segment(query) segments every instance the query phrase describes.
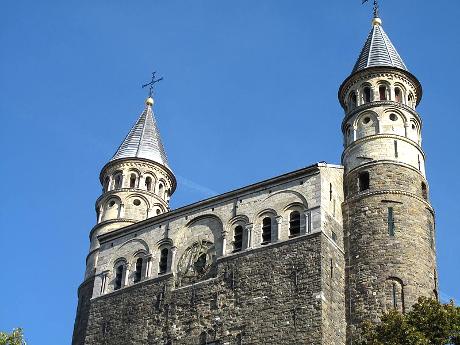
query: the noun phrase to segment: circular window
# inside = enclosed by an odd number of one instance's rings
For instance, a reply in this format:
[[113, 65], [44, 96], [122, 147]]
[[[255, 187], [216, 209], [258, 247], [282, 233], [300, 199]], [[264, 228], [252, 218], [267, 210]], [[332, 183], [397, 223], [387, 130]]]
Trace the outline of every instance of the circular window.
[[141, 203], [142, 202], [138, 199], [135, 199], [133, 202], [133, 203], [135, 206], [139, 206]]
[[412, 124], [412, 129], [415, 130], [416, 128], [415, 124]]
[[398, 118], [396, 114], [390, 114], [389, 118], [391, 119], [389, 120], [396, 121], [397, 121]]
[[160, 209], [157, 209], [156, 212], [157, 215], [160, 215], [161, 212]]
[[365, 117], [362, 122], [365, 124], [366, 124], [370, 123], [371, 119], [370, 117]]
[[108, 205], [109, 207], [113, 207], [115, 205], [115, 201], [113, 200], [111, 200]]

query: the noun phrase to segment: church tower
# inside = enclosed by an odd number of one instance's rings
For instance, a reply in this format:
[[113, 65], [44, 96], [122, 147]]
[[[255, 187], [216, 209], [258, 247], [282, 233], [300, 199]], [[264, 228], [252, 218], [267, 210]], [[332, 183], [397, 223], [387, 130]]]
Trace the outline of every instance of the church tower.
[[98, 236], [102, 235], [169, 211], [169, 200], [177, 185], [175, 176], [169, 166], [153, 111], [154, 102], [151, 87], [150, 95], [146, 100], [144, 109], [110, 161], [103, 166], [99, 177], [102, 187], [102, 194], [96, 201], [97, 223], [90, 232], [90, 249], [86, 261], [85, 279], [78, 290], [79, 300], [74, 334], [84, 334], [87, 322], [87, 311], [92, 293], [100, 245], [99, 244]]
[[96, 202], [97, 225], [92, 229], [90, 236], [90, 252], [87, 259], [86, 278], [91, 276], [97, 264], [97, 253], [99, 246], [97, 237], [106, 233], [163, 213], [169, 210], [169, 200], [176, 187], [176, 179], [169, 166], [153, 111], [154, 98], [150, 97], [146, 100], [144, 110], [112, 158], [102, 169], [100, 175], [100, 181], [102, 185], [102, 193]]
[[416, 302], [419, 296], [429, 296], [437, 298], [437, 279], [434, 240], [434, 212], [428, 198], [428, 185], [425, 172], [425, 154], [421, 146], [422, 119], [416, 110], [422, 96], [422, 85], [408, 69], [383, 29], [381, 20], [376, 13], [372, 21], [372, 28], [351, 74], [342, 84], [338, 94], [340, 103], [346, 112], [341, 126], [345, 143], [341, 161], [344, 167], [344, 192], [343, 215], [346, 256], [346, 283], [347, 337], [349, 345], [355, 343], [359, 336], [359, 324], [365, 320], [376, 321], [385, 310], [396, 309], [405, 312]]

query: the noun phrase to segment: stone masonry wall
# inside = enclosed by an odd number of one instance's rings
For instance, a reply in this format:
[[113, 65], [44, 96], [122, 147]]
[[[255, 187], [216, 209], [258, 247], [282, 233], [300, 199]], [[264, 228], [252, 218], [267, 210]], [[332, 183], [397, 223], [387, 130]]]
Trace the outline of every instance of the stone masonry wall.
[[[348, 328], [348, 342], [355, 341], [359, 336], [359, 324], [365, 320], [378, 320], [381, 314], [390, 308], [395, 308], [401, 311], [408, 310], [420, 296], [437, 297], [435, 252], [434, 247], [434, 215], [431, 206], [423, 200], [419, 187], [425, 180], [421, 175], [408, 168], [391, 164], [375, 164], [360, 168], [345, 177], [345, 186], [350, 193], [343, 206], [347, 273], [346, 278], [346, 304]], [[370, 190], [356, 193], [357, 174], [362, 170], [370, 171]], [[393, 213], [394, 235], [390, 232], [389, 218], [390, 206]]]
[[[92, 300], [85, 345], [105, 344], [109, 345], [146, 344], [203, 344], [215, 341], [219, 344], [344, 344], [345, 338], [341, 326], [340, 319], [344, 313], [340, 296], [343, 292], [343, 271], [338, 269], [333, 273], [334, 279], [330, 279], [330, 258], [334, 263], [334, 267], [341, 265], [340, 252], [322, 233], [315, 233], [258, 248], [250, 252], [241, 252], [218, 259], [214, 277], [199, 283], [175, 289], [172, 274], [149, 280]], [[328, 276], [328, 281], [322, 284], [322, 276]]]

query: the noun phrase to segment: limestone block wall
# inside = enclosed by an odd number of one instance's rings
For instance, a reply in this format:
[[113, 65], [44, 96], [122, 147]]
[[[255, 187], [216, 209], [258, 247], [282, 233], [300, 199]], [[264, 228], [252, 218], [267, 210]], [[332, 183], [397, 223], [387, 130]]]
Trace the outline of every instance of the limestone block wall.
[[[176, 288], [173, 273], [154, 279], [146, 280], [138, 284], [92, 300], [87, 333], [83, 344], [185, 344], [210, 344], [214, 342], [222, 344], [345, 344], [344, 323], [340, 318], [344, 311], [340, 299], [341, 292], [334, 290], [343, 288], [343, 271], [337, 269], [330, 278], [330, 256], [338, 266], [343, 258], [336, 254], [336, 248], [323, 233], [317, 232], [255, 249], [249, 252], [242, 252], [217, 259], [215, 276], [199, 283]], [[327, 282], [321, 283], [327, 276]]]
[[[419, 296], [437, 297], [437, 275], [436, 271], [434, 213], [430, 205], [424, 198], [420, 188], [421, 184], [426, 182], [424, 177], [413, 169], [387, 163], [385, 164], [371, 164], [359, 168], [345, 176], [344, 184], [347, 188], [347, 196], [343, 205], [344, 217], [346, 264], [346, 303], [349, 343], [354, 342], [359, 338], [359, 324], [365, 320], [378, 320], [383, 312], [395, 308], [401, 311], [407, 311]], [[358, 192], [356, 185], [357, 175], [364, 170], [370, 172], [370, 189]]]

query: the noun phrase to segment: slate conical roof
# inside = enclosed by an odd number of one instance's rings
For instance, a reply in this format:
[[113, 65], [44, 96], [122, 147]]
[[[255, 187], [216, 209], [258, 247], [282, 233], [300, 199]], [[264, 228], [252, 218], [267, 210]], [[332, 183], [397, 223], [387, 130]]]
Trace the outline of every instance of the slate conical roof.
[[386, 66], [393, 67], [408, 71], [407, 68], [402, 59], [386, 34], [381, 25], [382, 21], [378, 18], [373, 18], [373, 26], [366, 41], [358, 59], [353, 69], [352, 74], [358, 71], [371, 67], [375, 67]]
[[146, 102], [146, 107], [135, 124], [127, 135], [115, 154], [110, 161], [125, 158], [141, 158], [151, 160], [169, 168], [167, 159], [156, 122], [152, 108], [153, 102], [153, 98], [148, 98]]

